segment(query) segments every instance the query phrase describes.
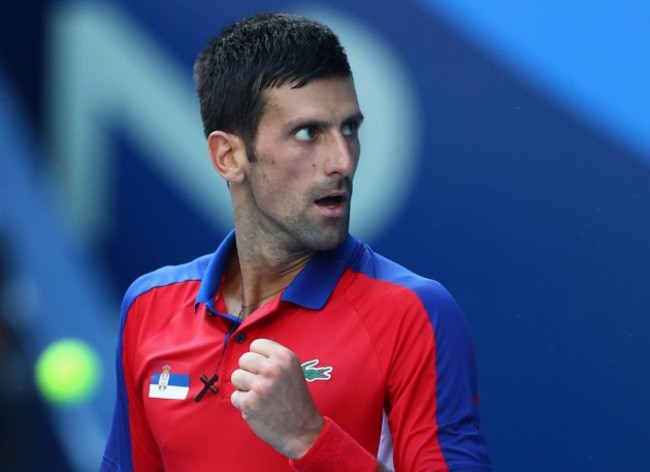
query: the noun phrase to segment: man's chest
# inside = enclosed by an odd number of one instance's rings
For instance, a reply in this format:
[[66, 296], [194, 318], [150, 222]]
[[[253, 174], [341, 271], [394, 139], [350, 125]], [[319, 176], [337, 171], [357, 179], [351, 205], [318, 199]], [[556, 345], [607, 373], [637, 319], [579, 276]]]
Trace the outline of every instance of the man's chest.
[[[228, 444], [226, 451], [231, 457], [240, 457], [250, 445], [259, 442], [229, 401], [234, 388], [230, 379], [232, 372], [238, 368], [239, 357], [249, 350], [251, 341], [261, 338], [270, 339], [287, 347], [298, 355], [307, 386], [321, 414], [330, 417], [370, 450], [378, 446], [385, 397], [385, 366], [381, 365], [373, 340], [359, 318], [344, 305], [333, 304], [327, 311], [319, 312], [284, 306], [270, 312], [251, 317], [235, 329], [228, 320], [192, 313], [178, 313], [161, 329], [141, 337], [135, 358], [134, 378], [151, 430], [165, 453], [180, 457], [220, 443], [219, 450], [224, 453], [223, 445]], [[194, 439], [178, 441], [178, 437]], [[269, 451], [269, 461], [274, 453]]]

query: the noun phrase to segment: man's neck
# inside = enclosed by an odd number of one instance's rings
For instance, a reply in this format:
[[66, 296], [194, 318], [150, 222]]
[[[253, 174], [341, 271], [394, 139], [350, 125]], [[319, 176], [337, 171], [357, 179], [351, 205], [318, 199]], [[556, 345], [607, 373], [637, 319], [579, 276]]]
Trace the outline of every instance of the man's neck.
[[244, 318], [260, 306], [272, 299], [274, 295], [285, 289], [306, 265], [314, 253], [313, 251], [296, 252], [292, 253], [260, 242], [251, 244], [237, 232], [237, 250], [233, 255], [228, 267], [226, 275], [226, 285], [222, 290], [230, 313], [240, 313]]

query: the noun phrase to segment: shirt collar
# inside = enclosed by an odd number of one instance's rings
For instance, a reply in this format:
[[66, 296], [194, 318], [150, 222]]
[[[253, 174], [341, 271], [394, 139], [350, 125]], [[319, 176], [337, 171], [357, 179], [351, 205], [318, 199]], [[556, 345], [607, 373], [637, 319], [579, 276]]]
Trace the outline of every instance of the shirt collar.
[[[361, 250], [362, 244], [349, 234], [344, 243], [336, 248], [328, 251], [320, 251], [315, 253], [307, 264], [284, 291], [281, 300], [288, 301], [307, 308], [317, 310], [323, 308], [330, 297], [338, 281], [357, 251]], [[233, 230], [225, 238], [209, 262], [206, 273], [202, 280], [198, 294], [195, 301], [195, 311], [199, 304], [204, 304], [211, 312], [216, 313], [215, 304], [215, 296], [219, 291], [223, 274], [226, 269], [230, 257], [236, 249], [235, 231]]]
[[195, 302], [195, 313], [198, 308], [199, 304], [204, 304], [209, 311], [213, 313], [217, 312], [215, 305], [215, 296], [219, 291], [222, 280], [222, 276], [226, 270], [229, 258], [236, 248], [235, 232], [233, 229], [225, 238], [219, 246], [209, 262], [207, 269], [203, 277]]

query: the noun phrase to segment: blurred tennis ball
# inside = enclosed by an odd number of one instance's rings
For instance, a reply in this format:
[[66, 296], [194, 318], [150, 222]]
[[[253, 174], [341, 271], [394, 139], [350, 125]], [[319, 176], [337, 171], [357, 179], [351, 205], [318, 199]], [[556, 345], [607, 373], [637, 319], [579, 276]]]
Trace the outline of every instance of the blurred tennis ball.
[[86, 343], [78, 339], [66, 338], [52, 343], [45, 348], [37, 359], [35, 367], [35, 379], [37, 388], [40, 393], [47, 401], [57, 405], [72, 405], [82, 402], [92, 395], [97, 386], [100, 375], [100, 362], [94, 350]]

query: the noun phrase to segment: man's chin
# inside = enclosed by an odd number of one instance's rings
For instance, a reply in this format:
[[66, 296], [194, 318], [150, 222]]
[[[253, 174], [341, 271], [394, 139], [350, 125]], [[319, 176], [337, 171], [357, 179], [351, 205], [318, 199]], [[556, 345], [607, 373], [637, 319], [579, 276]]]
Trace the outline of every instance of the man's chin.
[[348, 225], [335, 230], [331, 228], [323, 232], [316, 237], [313, 242], [313, 249], [320, 251], [325, 251], [334, 249], [344, 243], [348, 235]]

